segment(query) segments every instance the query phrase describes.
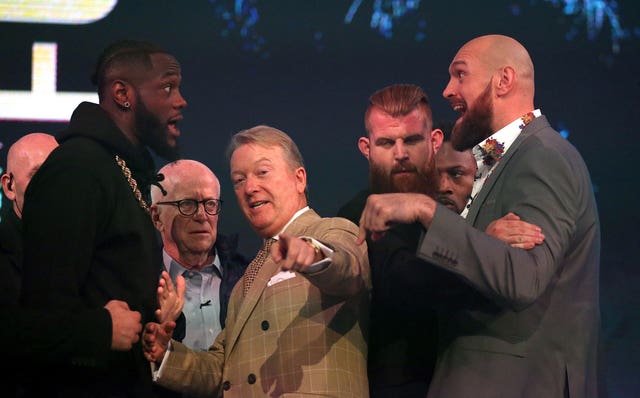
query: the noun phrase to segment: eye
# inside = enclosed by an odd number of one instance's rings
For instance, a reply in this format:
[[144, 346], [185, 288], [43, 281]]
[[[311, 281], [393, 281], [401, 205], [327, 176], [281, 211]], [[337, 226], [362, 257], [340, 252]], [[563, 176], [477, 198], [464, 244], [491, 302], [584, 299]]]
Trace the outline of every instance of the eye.
[[244, 182], [245, 180], [245, 178], [243, 177], [236, 177], [232, 179], [232, 183], [235, 187], [236, 186]]
[[167, 94], [171, 94], [173, 87], [173, 85], [171, 84], [164, 86], [163, 89]]
[[416, 135], [408, 137], [403, 142], [407, 145], [415, 145], [420, 143], [424, 141], [424, 137], [420, 135]]
[[452, 179], [457, 179], [463, 177], [464, 175], [463, 171], [458, 169], [454, 169], [449, 171], [449, 174]]
[[381, 139], [376, 141], [376, 146], [377, 146], [385, 148], [389, 148], [393, 147], [394, 143], [394, 141], [386, 139]]
[[462, 79], [466, 74], [466, 72], [462, 71], [458, 71], [457, 73], [457, 77], [460, 79]]

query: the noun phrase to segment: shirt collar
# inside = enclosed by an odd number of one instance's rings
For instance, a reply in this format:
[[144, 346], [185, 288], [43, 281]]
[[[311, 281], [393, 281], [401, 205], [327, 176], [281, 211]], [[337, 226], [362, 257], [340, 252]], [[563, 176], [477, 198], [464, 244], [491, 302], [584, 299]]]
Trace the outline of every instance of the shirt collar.
[[178, 275], [183, 275], [187, 271], [199, 272], [204, 273], [217, 273], [222, 275], [221, 263], [217, 252], [214, 247], [215, 254], [213, 262], [210, 263], [201, 268], [199, 271], [189, 270], [183, 266], [175, 260], [168, 254], [163, 247], [163, 262], [167, 271], [168, 271], [172, 280], [175, 280]]
[[297, 211], [282, 229], [279, 233], [272, 237], [273, 239], [278, 240], [278, 236], [286, 230], [290, 224], [306, 211], [309, 210], [309, 206], [305, 206], [305, 207]]
[[[479, 166], [482, 164], [482, 158], [483, 154], [480, 148], [485, 145], [488, 141], [495, 140], [503, 145], [502, 157], [507, 152], [509, 148], [524, 128], [523, 118], [519, 117], [484, 140], [475, 146], [472, 150], [473, 153]], [[533, 114], [536, 118], [542, 115], [540, 109], [534, 109]]]

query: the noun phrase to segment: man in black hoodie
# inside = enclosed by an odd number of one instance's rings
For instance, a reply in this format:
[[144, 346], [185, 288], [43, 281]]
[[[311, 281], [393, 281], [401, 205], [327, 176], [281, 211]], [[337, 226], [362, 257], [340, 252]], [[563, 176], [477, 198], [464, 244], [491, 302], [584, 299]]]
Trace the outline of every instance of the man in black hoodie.
[[[162, 262], [153, 224], [149, 215], [149, 186], [158, 183], [152, 158], [147, 148], [170, 160], [177, 158], [177, 137], [181, 134], [176, 125], [181, 119], [186, 102], [180, 93], [181, 69], [176, 59], [164, 50], [150, 43], [131, 41], [119, 41], [106, 48], [98, 60], [93, 80], [98, 89], [100, 104], [81, 103], [73, 113], [68, 129], [56, 136], [60, 146], [47, 160], [33, 178], [27, 190], [23, 212], [24, 230], [24, 259], [22, 303], [27, 310], [47, 310], [53, 314], [75, 313], [72, 324], [59, 324], [60, 334], [69, 333], [64, 329], [75, 328], [81, 331], [82, 343], [91, 346], [90, 350], [74, 351], [73, 347], [81, 343], [73, 339], [55, 339], [70, 346], [62, 360], [56, 357], [56, 366], [34, 367], [40, 381], [31, 393], [46, 396], [68, 396], [144, 397], [153, 395], [149, 364], [144, 358], [138, 341], [142, 323], [155, 319], [157, 281]], [[105, 307], [110, 300], [122, 301]], [[45, 351], [42, 359], [49, 360]]]

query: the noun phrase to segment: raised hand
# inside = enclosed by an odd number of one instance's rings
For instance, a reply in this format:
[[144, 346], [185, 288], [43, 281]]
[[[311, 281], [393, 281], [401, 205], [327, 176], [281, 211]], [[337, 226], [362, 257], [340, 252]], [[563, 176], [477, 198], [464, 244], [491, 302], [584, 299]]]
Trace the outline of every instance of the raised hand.
[[112, 323], [112, 338], [111, 349], [118, 351], [127, 351], [131, 349], [133, 345], [139, 340], [139, 334], [142, 330], [141, 319], [141, 314], [136, 311], [131, 311], [127, 303], [123, 301], [115, 300], [111, 300], [103, 307], [110, 312]]
[[180, 275], [176, 278], [176, 283], [175, 287], [167, 271], [163, 271], [159, 280], [157, 292], [157, 296], [159, 308], [154, 312], [159, 323], [163, 323], [177, 320], [183, 308], [186, 285], [184, 277]]

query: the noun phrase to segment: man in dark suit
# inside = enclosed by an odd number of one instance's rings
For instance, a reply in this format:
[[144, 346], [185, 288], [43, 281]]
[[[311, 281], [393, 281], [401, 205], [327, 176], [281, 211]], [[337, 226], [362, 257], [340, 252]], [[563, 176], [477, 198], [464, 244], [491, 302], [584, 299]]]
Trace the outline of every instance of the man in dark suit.
[[[554, 130], [534, 106], [534, 70], [529, 54], [521, 44], [508, 36], [491, 35], [473, 39], [459, 50], [449, 68], [451, 78], [443, 94], [461, 114], [453, 131], [453, 147], [458, 150], [472, 148], [483, 169], [475, 183], [465, 220], [425, 195], [402, 193], [370, 196], [360, 221], [361, 241], [369, 230], [372, 239], [379, 239], [393, 224], [419, 222], [426, 229], [418, 244], [418, 256], [469, 284], [468, 294], [451, 298], [452, 310], [441, 319], [439, 356], [428, 397], [597, 397], [599, 393], [597, 365], [600, 315], [598, 289], [600, 237], [598, 216], [588, 171], [579, 153]], [[541, 227], [545, 237], [544, 242], [527, 251], [507, 245], [483, 232], [491, 222], [507, 212]]]
[[151, 188], [152, 205], [150, 209], [153, 222], [161, 236], [163, 244], [163, 259], [164, 267], [175, 283], [178, 276], [183, 276], [186, 281], [183, 316], [178, 324], [179, 333], [174, 332], [174, 337], [183, 336], [179, 341], [193, 349], [206, 351], [224, 327], [229, 297], [235, 284], [242, 276], [249, 261], [242, 256], [236, 253], [237, 238], [229, 238], [218, 233], [218, 221], [222, 206], [220, 195], [220, 183], [214, 173], [205, 165], [197, 161], [185, 159], [169, 163], [158, 171], [163, 176], [162, 185], [164, 191], [157, 186]]

